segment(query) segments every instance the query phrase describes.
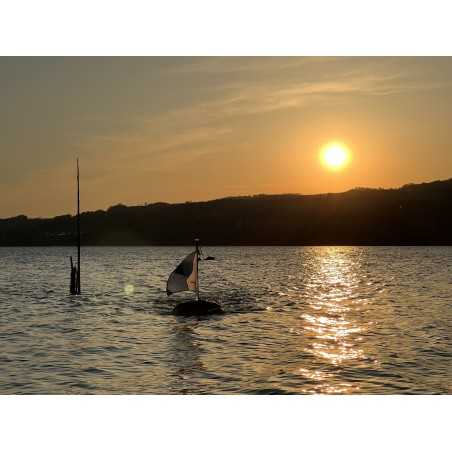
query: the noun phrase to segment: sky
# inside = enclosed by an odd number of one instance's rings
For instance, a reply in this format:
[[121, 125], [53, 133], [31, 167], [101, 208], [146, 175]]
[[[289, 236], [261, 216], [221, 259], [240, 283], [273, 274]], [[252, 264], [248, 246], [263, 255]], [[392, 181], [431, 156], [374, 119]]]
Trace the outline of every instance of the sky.
[[[194, 57], [0, 57], [0, 219], [22, 214], [32, 217], [50, 217], [75, 212], [75, 159], [79, 156], [81, 175], [81, 207], [83, 211], [103, 209], [116, 204], [136, 205], [160, 201], [175, 202], [206, 200], [229, 196], [260, 194], [341, 192], [356, 187], [392, 187], [452, 177], [452, 58], [420, 57], [289, 57]], [[319, 153], [325, 143], [341, 142], [350, 152], [350, 163], [340, 171], [331, 171], [320, 162]]]

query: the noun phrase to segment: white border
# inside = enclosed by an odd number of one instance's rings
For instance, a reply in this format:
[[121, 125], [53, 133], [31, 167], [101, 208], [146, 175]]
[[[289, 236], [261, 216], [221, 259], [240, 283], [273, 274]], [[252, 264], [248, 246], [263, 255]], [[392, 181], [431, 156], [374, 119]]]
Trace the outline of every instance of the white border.
[[287, 451], [291, 450], [378, 451], [446, 451], [450, 445], [450, 396], [28, 396], [2, 396], [1, 401], [2, 450], [10, 452], [19, 451], [118, 451], [155, 450], [160, 452], [171, 451]]
[[[2, 450], [10, 452], [18, 450], [75, 451], [194, 450], [198, 451], [323, 450], [371, 451], [380, 450], [440, 451], [449, 448], [450, 396], [299, 396], [166, 397], [162, 396], [32, 396], [1, 396], [1, 406]], [[92, 1], [80, 0], [76, 2], [17, 0], [1, 7], [0, 54], [7, 55], [451, 55], [452, 40], [450, 28], [451, 7], [447, 1], [331, 1], [319, 0], [307, 2], [280, 0], [276, 2], [233, 0], [227, 2], [203, 1]]]
[[428, 1], [384, 0], [377, 1], [361, 0], [271, 1], [245, 0], [214, 1], [210, 0], [121, 1], [108, 0], [81, 0], [71, 2], [58, 0], [15, 0], [1, 5], [0, 54], [11, 55], [235, 55], [451, 55], [452, 43], [450, 20], [452, 7], [450, 2], [435, 0]]

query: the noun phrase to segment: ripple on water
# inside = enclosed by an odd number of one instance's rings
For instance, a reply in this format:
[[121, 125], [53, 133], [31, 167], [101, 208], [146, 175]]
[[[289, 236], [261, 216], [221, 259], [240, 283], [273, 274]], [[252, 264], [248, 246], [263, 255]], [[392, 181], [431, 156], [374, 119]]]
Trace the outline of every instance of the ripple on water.
[[67, 296], [67, 260], [70, 250], [65, 248], [0, 248], [1, 271], [0, 276], [0, 393], [101, 394], [107, 393], [206, 394], [245, 393], [249, 394], [450, 393], [450, 361], [452, 357], [452, 286], [450, 276], [452, 268], [452, 247], [252, 247], [208, 248], [208, 254], [216, 257], [215, 262], [201, 262], [200, 275], [203, 298], [221, 302], [227, 315], [201, 319], [179, 319], [170, 314], [176, 302], [191, 299], [192, 294], [184, 293], [168, 298], [165, 293], [165, 279], [178, 261], [191, 249], [174, 247], [112, 248], [83, 248], [83, 296]]

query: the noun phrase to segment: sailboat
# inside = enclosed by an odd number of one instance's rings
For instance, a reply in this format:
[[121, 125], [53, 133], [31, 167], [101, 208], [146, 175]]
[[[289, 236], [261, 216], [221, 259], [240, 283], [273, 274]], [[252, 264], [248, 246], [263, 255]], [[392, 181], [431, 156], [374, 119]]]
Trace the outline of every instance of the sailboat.
[[194, 316], [214, 314], [222, 314], [223, 310], [219, 304], [211, 301], [202, 300], [200, 297], [199, 282], [199, 275], [198, 266], [201, 254], [199, 246], [199, 239], [195, 239], [195, 251], [187, 255], [170, 275], [167, 282], [167, 295], [169, 296], [175, 293], [185, 291], [193, 291], [196, 295], [196, 299], [180, 303], [176, 305], [173, 311], [174, 315]]
[[73, 265], [72, 255], [70, 258], [71, 269], [70, 278], [70, 295], [81, 295], [80, 274], [80, 249], [81, 245], [80, 234], [80, 207], [79, 172], [79, 161], [77, 157], [77, 265]]

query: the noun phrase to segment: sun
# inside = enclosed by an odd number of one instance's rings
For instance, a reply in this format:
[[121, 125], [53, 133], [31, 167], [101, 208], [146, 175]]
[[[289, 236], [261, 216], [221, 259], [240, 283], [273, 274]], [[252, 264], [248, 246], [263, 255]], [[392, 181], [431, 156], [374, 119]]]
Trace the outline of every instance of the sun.
[[331, 142], [324, 146], [321, 150], [320, 155], [320, 159], [324, 166], [330, 170], [334, 171], [338, 171], [342, 169], [347, 166], [350, 160], [350, 152], [347, 147], [343, 144], [339, 142]]

